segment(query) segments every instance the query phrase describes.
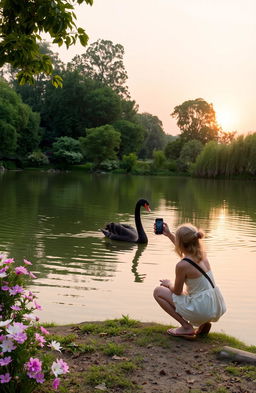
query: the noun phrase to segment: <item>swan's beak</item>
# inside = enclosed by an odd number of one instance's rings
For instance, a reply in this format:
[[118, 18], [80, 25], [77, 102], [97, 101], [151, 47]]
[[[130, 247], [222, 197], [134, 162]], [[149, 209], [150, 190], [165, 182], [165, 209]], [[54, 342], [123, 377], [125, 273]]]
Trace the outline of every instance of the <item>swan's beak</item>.
[[151, 210], [149, 206], [150, 205], [145, 204], [144, 207], [148, 212], [151, 212]]

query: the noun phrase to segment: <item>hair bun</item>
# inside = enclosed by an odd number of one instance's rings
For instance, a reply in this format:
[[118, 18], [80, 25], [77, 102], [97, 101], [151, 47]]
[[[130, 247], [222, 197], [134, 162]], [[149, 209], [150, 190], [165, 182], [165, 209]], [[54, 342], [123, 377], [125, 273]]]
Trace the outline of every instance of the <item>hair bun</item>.
[[204, 237], [204, 233], [202, 231], [198, 231], [197, 233], [197, 237], [198, 239], [202, 239]]

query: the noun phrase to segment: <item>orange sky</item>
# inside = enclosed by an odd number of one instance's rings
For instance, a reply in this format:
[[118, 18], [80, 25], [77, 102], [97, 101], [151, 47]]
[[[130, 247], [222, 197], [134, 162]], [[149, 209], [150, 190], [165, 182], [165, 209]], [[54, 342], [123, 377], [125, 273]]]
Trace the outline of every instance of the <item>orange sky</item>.
[[[132, 98], [136, 100], [140, 112], [148, 112], [159, 117], [163, 121], [165, 132], [175, 135], [179, 132], [175, 120], [169, 116], [174, 107], [189, 99], [202, 98], [213, 104], [220, 122], [226, 131], [238, 130], [241, 134], [256, 130], [256, 112], [255, 108], [256, 94], [256, 0], [95, 0], [92, 7], [87, 5], [77, 6], [76, 13], [78, 18], [77, 25], [85, 28], [90, 37], [90, 44], [100, 38], [122, 44], [125, 49], [124, 63], [129, 76], [128, 85]], [[85, 48], [78, 45], [68, 50], [54, 46], [53, 51], [59, 51], [61, 59], [66, 62], [70, 60], [77, 54], [85, 53]]]

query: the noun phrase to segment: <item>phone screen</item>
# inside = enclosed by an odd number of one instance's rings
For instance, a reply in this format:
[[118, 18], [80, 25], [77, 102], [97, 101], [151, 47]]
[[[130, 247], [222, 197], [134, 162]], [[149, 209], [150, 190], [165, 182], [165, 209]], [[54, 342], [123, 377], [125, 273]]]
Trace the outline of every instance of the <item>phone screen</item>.
[[163, 219], [161, 218], [157, 218], [155, 221], [156, 230], [155, 231], [156, 234], [162, 234], [163, 232]]

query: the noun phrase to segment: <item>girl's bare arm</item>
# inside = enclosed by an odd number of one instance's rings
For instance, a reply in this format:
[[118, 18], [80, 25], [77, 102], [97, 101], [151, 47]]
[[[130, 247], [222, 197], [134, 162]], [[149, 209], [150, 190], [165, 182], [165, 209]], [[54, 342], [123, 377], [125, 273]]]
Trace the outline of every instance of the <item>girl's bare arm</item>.
[[169, 238], [175, 246], [175, 234], [171, 232], [167, 224], [165, 223], [163, 223], [163, 234]]

